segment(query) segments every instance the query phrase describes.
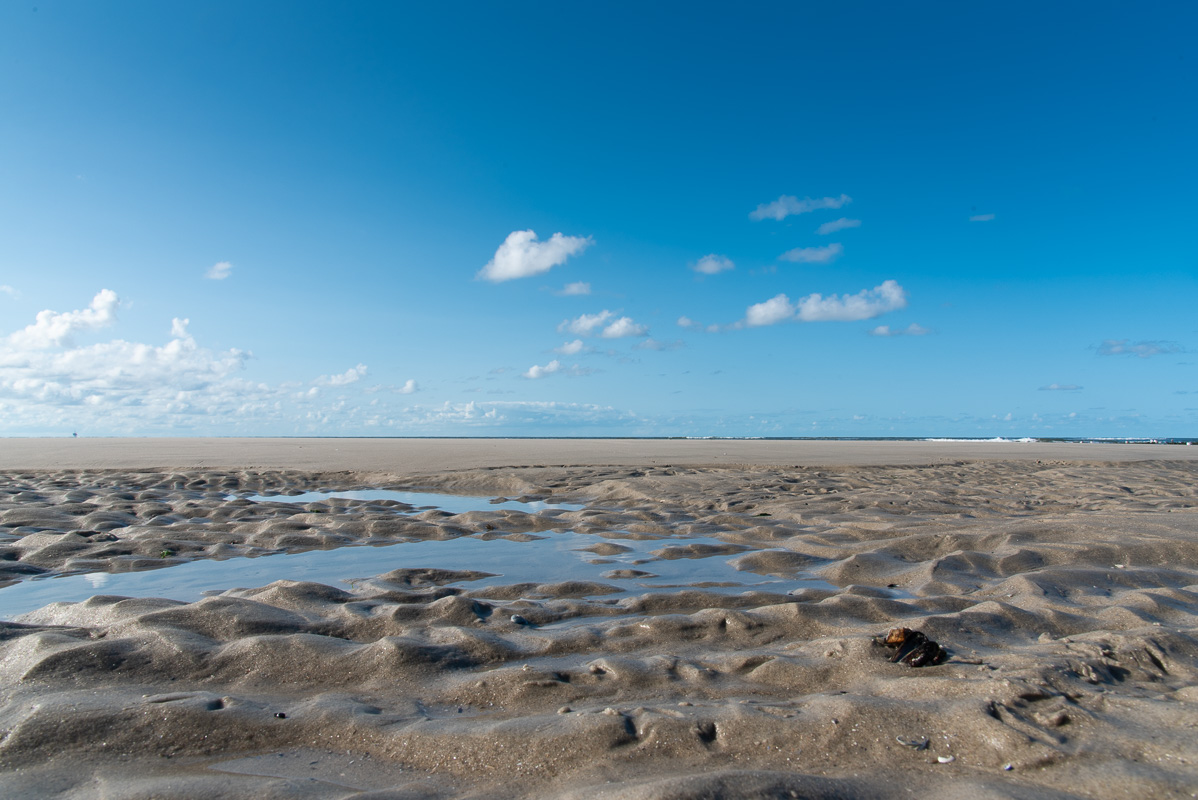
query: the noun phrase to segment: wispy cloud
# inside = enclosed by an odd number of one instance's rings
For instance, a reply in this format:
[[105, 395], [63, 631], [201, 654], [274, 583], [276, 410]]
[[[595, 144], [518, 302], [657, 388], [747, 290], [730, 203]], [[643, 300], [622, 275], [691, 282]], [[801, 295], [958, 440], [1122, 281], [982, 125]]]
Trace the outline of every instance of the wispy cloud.
[[699, 328], [703, 326], [699, 323], [686, 316], [680, 316], [677, 320], [676, 324], [680, 327], [687, 328]]
[[823, 264], [832, 262], [843, 253], [843, 246], [839, 243], [834, 243], [826, 246], [795, 248], [780, 255], [778, 259], [798, 263], [814, 263]]
[[1158, 355], [1184, 352], [1183, 348], [1174, 342], [1160, 341], [1141, 341], [1133, 343], [1126, 339], [1121, 340], [1105, 340], [1097, 348], [1098, 354], [1103, 356], [1132, 355], [1142, 358], [1146, 358]]
[[712, 253], [704, 256], [692, 265], [692, 269], [699, 273], [711, 275], [734, 269], [735, 265], [733, 261], [725, 256]]
[[556, 293], [561, 296], [583, 296], [591, 294], [591, 284], [582, 281], [569, 283]]
[[629, 317], [625, 316], [614, 321], [605, 328], [601, 334], [603, 338], [618, 338], [644, 336], [648, 330], [647, 326], [635, 322]]
[[233, 266], [230, 261], [222, 261], [216, 263], [206, 271], [204, 278], [215, 280], [225, 280], [231, 273]]
[[824, 223], [817, 228], [816, 233], [819, 235], [826, 235], [847, 229], [860, 227], [862, 223], [860, 219], [841, 218]]
[[9, 285], [0, 285], [0, 294], [5, 294], [9, 296], [14, 298], [19, 297], [19, 293], [17, 289]]
[[581, 252], [594, 243], [591, 237], [566, 236], [559, 232], [546, 241], [538, 241], [536, 233], [530, 229], [510, 233], [491, 259], [478, 274], [479, 278], [494, 282], [499, 282], [536, 275], [563, 263], [571, 256]]
[[591, 335], [595, 328], [599, 327], [613, 316], [613, 312], [606, 309], [596, 314], [583, 314], [572, 320], [565, 320], [559, 324], [557, 330], [563, 333], [568, 332], [580, 336]]
[[1046, 386], [1039, 387], [1039, 391], [1064, 391], [1073, 392], [1082, 390], [1084, 387], [1073, 384], [1062, 384], [1054, 383]]
[[662, 342], [649, 337], [644, 340], [636, 344], [633, 349], [657, 351], [667, 351], [679, 349], [685, 346], [685, 343], [680, 340], [676, 340], [668, 342]]
[[504, 401], [482, 402], [471, 401], [464, 403], [445, 403], [437, 405], [408, 407], [375, 419], [375, 425], [380, 428], [389, 428], [401, 431], [418, 430], [427, 434], [453, 433], [464, 427], [507, 431], [548, 430], [572, 431], [583, 427], [606, 431], [623, 430], [623, 426], [638, 419], [636, 415], [607, 406], [546, 401]]
[[997, 216], [993, 213], [988, 213], [986, 214], [981, 214], [970, 216], [968, 221], [975, 222], [986, 222], [993, 221]]
[[905, 336], [921, 336], [931, 334], [931, 330], [912, 322], [907, 328], [893, 329], [886, 325], [880, 325], [868, 331], [869, 335], [882, 337]]
[[749, 214], [750, 219], [757, 221], [772, 219], [780, 221], [791, 215], [796, 215], [824, 209], [838, 209], [851, 202], [851, 198], [845, 193], [838, 197], [810, 198], [799, 199], [794, 196], [783, 195], [773, 202], [759, 205], [754, 211]]

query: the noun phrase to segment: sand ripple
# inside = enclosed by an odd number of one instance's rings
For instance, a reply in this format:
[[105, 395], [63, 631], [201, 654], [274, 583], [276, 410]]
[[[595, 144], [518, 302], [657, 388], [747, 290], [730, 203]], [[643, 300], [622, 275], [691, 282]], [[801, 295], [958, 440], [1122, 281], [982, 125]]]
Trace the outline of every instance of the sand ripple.
[[[230, 591], [195, 602], [98, 596], [81, 603], [55, 603], [0, 626], [0, 791], [11, 797], [307, 796], [636, 798], [909, 796], [1078, 797], [1184, 797], [1198, 784], [1198, 472], [1192, 461], [1103, 464], [978, 462], [918, 467], [793, 468], [545, 467], [370, 478], [369, 485], [494, 492], [588, 502], [582, 511], [397, 514], [387, 503], [252, 503], [232, 493], [368, 487], [364, 476], [278, 471], [147, 472], [98, 470], [8, 474], [0, 483], [0, 579], [10, 582], [73, 571], [155, 569], [191, 560], [402, 541], [446, 541], [464, 536], [516, 537], [568, 530], [596, 537], [586, 550], [597, 559], [626, 557], [632, 542], [651, 541], [643, 569], [612, 568], [595, 580], [561, 580], [547, 564], [543, 581], [495, 584], [482, 560], [471, 570], [400, 568], [344, 588], [294, 580]], [[744, 574], [810, 577], [810, 586], [794, 593], [730, 592], [695, 584], [631, 594], [608, 582], [653, 576], [654, 563], [727, 561]], [[891, 662], [873, 638], [895, 625], [919, 629], [949, 649], [945, 664], [915, 669]]]

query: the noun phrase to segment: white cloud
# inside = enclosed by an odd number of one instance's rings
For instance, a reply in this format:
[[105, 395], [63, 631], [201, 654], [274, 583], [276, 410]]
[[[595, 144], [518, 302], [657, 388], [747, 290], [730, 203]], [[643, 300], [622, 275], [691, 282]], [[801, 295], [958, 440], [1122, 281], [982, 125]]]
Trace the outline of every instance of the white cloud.
[[[38, 335], [0, 336], [0, 435], [61, 436], [77, 430], [81, 436], [208, 435], [379, 435], [452, 435], [473, 427], [514, 435], [550, 428], [567, 433], [584, 427], [610, 436], [637, 419], [636, 415], [604, 406], [552, 403], [511, 403], [416, 405], [398, 395], [418, 393], [414, 379], [400, 387], [362, 387], [363, 381], [343, 383], [344, 389], [332, 393], [315, 385], [308, 375], [273, 384], [247, 379], [245, 369], [254, 363], [250, 353], [234, 349], [216, 351], [200, 346], [183, 317], [170, 321], [170, 337], [161, 345], [115, 339], [85, 346], [72, 345], [65, 335], [51, 335], [65, 318], [74, 326], [93, 323], [104, 314], [92, 308], [93, 314], [47, 312]], [[334, 377], [344, 380], [366, 373], [363, 366]], [[586, 375], [587, 369], [555, 367], [561, 374]], [[111, 308], [106, 294], [96, 306]]]
[[585, 348], [584, 344], [581, 339], [577, 339], [571, 342], [568, 342], [554, 349], [554, 352], [564, 355], [574, 355], [582, 352]]
[[581, 336], [590, 335], [594, 329], [600, 326], [613, 316], [613, 312], [606, 309], [596, 314], [583, 314], [572, 320], [566, 320], [559, 324], [558, 332], [568, 332]]
[[1144, 359], [1155, 355], [1184, 352], [1182, 348], [1174, 342], [1154, 341], [1143, 341], [1131, 343], [1128, 339], [1122, 340], [1105, 340], [1098, 348], [1098, 354], [1107, 356], [1116, 355], [1134, 355]]
[[94, 296], [87, 309], [64, 312], [45, 310], [38, 313], [34, 323], [9, 335], [8, 342], [10, 346], [19, 349], [40, 349], [70, 344], [72, 335], [79, 331], [101, 328], [110, 324], [115, 320], [119, 300], [114, 291], [104, 289]]
[[701, 324], [693, 320], [686, 316], [680, 316], [676, 323], [679, 327], [688, 328], [693, 328], [702, 327]]
[[894, 280], [887, 280], [877, 287], [851, 295], [832, 295], [825, 297], [818, 293], [807, 295], [793, 304], [785, 294], [779, 294], [769, 300], [749, 306], [744, 321], [729, 327], [760, 327], [786, 321], [819, 322], [824, 321], [855, 321], [873, 318], [887, 312], [903, 308], [907, 303], [905, 290]]
[[822, 321], [853, 321], [869, 319], [891, 311], [903, 308], [907, 305], [906, 292], [895, 280], [888, 280], [873, 289], [865, 290], [853, 295], [823, 297], [817, 293], [805, 297], [797, 303], [799, 320], [807, 322]]
[[544, 366], [534, 365], [522, 375], [530, 379], [538, 379], [550, 374], [560, 371], [562, 368], [561, 362], [555, 359]]
[[1084, 387], [1072, 384], [1060, 384], [1054, 383], [1049, 385], [1040, 387], [1039, 391], [1081, 391]]
[[647, 326], [636, 323], [629, 317], [625, 316], [614, 321], [605, 328], [602, 333], [602, 338], [617, 338], [641, 336], [645, 335], [648, 330]]
[[767, 219], [782, 220], [791, 215], [801, 214], [824, 209], [837, 209], [852, 201], [849, 196], [843, 194], [836, 198], [828, 197], [815, 199], [807, 198], [800, 200], [796, 197], [784, 195], [771, 203], [759, 205], [756, 210], [750, 213], [750, 219], [757, 221]]
[[494, 256], [478, 274], [479, 278], [495, 282], [499, 282], [536, 275], [563, 263], [571, 256], [581, 252], [593, 243], [592, 237], [576, 237], [555, 233], [548, 241], [540, 242], [533, 230], [512, 231], [499, 247]]
[[215, 264], [205, 273], [205, 278], [213, 280], [223, 280], [231, 274], [233, 264], [227, 261], [223, 261]]
[[313, 381], [314, 384], [321, 386], [344, 386], [354, 383], [358, 381], [367, 374], [367, 367], [363, 364], [359, 364], [355, 367], [351, 368], [344, 373], [330, 376], [320, 376]]
[[829, 263], [839, 257], [843, 252], [843, 246], [839, 243], [834, 243], [826, 246], [799, 248], [792, 249], [780, 255], [778, 259], [799, 263]]
[[871, 329], [868, 333], [873, 336], [887, 337], [898, 336], [920, 336], [930, 334], [931, 330], [923, 327], [915, 323], [911, 323], [908, 327], [900, 329], [892, 330], [888, 325], [881, 325]]
[[826, 235], [837, 232], [841, 230], [859, 227], [862, 223], [860, 219], [841, 218], [820, 225], [816, 232], [819, 235]]
[[996, 218], [996, 214], [991, 213], [975, 215], [969, 217], [969, 221], [974, 222], [987, 222], [992, 221]]
[[14, 298], [19, 297], [19, 293], [17, 289], [9, 285], [0, 285], [0, 292]]
[[750, 306], [747, 310], [745, 324], [751, 327], [770, 325], [795, 317], [796, 309], [790, 302], [788, 297], [784, 294], [779, 294], [769, 300]]
[[294, 389], [274, 390], [229, 377], [242, 368], [250, 354], [236, 350], [214, 352], [200, 347], [189, 333], [187, 319], [173, 319], [170, 340], [161, 347], [117, 339], [77, 348], [70, 341], [70, 332], [109, 323], [119, 300], [108, 290], [98, 294], [87, 311], [40, 313], [35, 324], [0, 341], [0, 427], [14, 432], [38, 432], [96, 425], [110, 431], [134, 432], [139, 430], [184, 427], [183, 420], [244, 420], [250, 407], [262, 407], [268, 395], [273, 402]]
[[580, 281], [567, 284], [558, 294], [562, 296], [583, 296], [591, 294], [591, 286], [589, 283]]
[[734, 269], [735, 266], [733, 261], [725, 256], [712, 253], [704, 256], [697, 261], [692, 267], [696, 272], [704, 274], [717, 274], [720, 272]]

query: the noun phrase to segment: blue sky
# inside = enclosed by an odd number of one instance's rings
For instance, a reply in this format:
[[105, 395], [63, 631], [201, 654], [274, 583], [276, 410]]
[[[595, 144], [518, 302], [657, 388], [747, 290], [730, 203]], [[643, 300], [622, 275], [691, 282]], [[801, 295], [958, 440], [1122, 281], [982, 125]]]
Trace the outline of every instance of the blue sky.
[[0, 5], [0, 435], [253, 435], [1198, 436], [1198, 250], [1194, 236], [1198, 101], [1193, 3], [780, 4], [704, 9], [691, 4], [96, 3], [31, 0]]

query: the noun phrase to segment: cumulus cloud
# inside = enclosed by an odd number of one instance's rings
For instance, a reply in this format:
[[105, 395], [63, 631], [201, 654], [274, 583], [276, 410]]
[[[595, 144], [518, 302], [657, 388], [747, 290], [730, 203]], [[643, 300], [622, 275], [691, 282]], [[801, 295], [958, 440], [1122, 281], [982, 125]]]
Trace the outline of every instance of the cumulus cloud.
[[589, 335], [598, 327], [602, 325], [613, 316], [613, 312], [606, 309], [596, 314], [583, 314], [572, 320], [566, 320], [559, 324], [558, 332], [567, 332], [582, 336]]
[[563, 263], [571, 256], [581, 252], [594, 243], [591, 237], [566, 236], [559, 232], [546, 241], [538, 241], [536, 233], [530, 229], [510, 233], [491, 259], [478, 274], [479, 278], [494, 282], [499, 282], [536, 275]]
[[905, 307], [907, 303], [905, 290], [894, 280], [887, 280], [877, 287], [849, 295], [832, 295], [825, 297], [818, 293], [808, 295], [792, 303], [786, 294], [779, 294], [769, 300], [749, 306], [744, 321], [730, 327], [757, 327], [771, 325], [786, 321], [818, 322], [827, 321], [856, 321], [873, 318], [885, 313]]
[[414, 379], [408, 379], [397, 391], [401, 394], [413, 394], [415, 393], [420, 389]]
[[1132, 355], [1145, 358], [1163, 354], [1178, 353], [1183, 351], [1181, 347], [1175, 343], [1163, 341], [1141, 341], [1133, 343], [1126, 339], [1121, 340], [1105, 340], [1097, 349], [1099, 355], [1109, 356], [1118, 355]]
[[751, 220], [758, 221], [767, 219], [782, 220], [791, 215], [796, 215], [824, 209], [838, 209], [851, 202], [851, 198], [845, 193], [837, 197], [827, 197], [815, 199], [807, 197], [801, 200], [794, 196], [782, 195], [777, 200], [767, 204], [761, 204], [749, 215]]
[[819, 235], [826, 235], [846, 229], [859, 227], [862, 223], [859, 219], [843, 218], [824, 223], [818, 227], [816, 233]]
[[922, 327], [916, 323], [912, 323], [905, 328], [893, 329], [886, 325], [881, 325], [871, 329], [868, 333], [873, 336], [885, 337], [900, 336], [920, 336], [930, 334], [932, 330]]
[[970, 216], [968, 221], [975, 222], [986, 222], [993, 221], [997, 216], [993, 213], [988, 213], [986, 214], [981, 214]]
[[605, 328], [601, 334], [603, 338], [618, 338], [644, 336], [648, 330], [647, 326], [636, 323], [629, 317], [625, 316], [614, 321]]
[[184, 428], [183, 420], [222, 414], [222, 419], [243, 419], [251, 405], [260, 408], [286, 393], [235, 379], [231, 374], [241, 369], [250, 354], [235, 349], [217, 353], [199, 346], [188, 331], [188, 319], [172, 319], [169, 342], [160, 346], [115, 339], [78, 348], [70, 341], [71, 332], [112, 323], [118, 302], [115, 292], [99, 292], [87, 310], [68, 312], [41, 311], [35, 323], [0, 341], [0, 428], [22, 432], [46, 431], [61, 426], [98, 425], [110, 430], [134, 431], [153, 426], [159, 428]]
[[567, 284], [558, 294], [562, 296], [584, 296], [591, 294], [591, 286], [589, 283], [580, 281]]
[[826, 246], [795, 248], [780, 255], [778, 259], [799, 263], [817, 263], [822, 264], [832, 262], [843, 253], [843, 246], [839, 243], [834, 243]]
[[687, 328], [695, 328], [702, 327], [701, 323], [695, 321], [686, 316], [680, 316], [677, 320], [676, 324], [680, 327]]
[[34, 323], [9, 335], [8, 342], [11, 347], [18, 349], [41, 349], [71, 344], [72, 335], [80, 331], [96, 329], [107, 326], [115, 320], [119, 300], [115, 292], [105, 289], [95, 295], [86, 309], [63, 312], [44, 310], [37, 314]]
[[560, 346], [554, 349], [554, 352], [565, 355], [573, 355], [581, 352], [586, 348], [581, 339], [576, 339]]
[[[367, 372], [362, 364], [341, 374], [269, 384], [242, 377], [253, 356], [239, 349], [217, 351], [201, 346], [191, 333], [189, 319], [177, 317], [170, 321], [169, 337], [161, 344], [114, 339], [81, 346], [71, 341], [71, 333], [117, 323], [114, 312], [119, 305], [115, 292], [100, 292], [86, 310], [42, 312], [32, 325], [0, 339], [0, 435], [54, 435], [77, 430], [83, 435], [235, 435], [292, 435], [334, 432], [360, 434], [372, 425], [366, 416], [374, 412], [395, 418], [401, 409], [383, 406], [358, 394], [356, 385]], [[348, 391], [322, 392], [321, 386], [339, 386]], [[415, 392], [415, 382], [410, 380], [400, 392]]]
[[351, 368], [344, 373], [330, 376], [320, 376], [312, 382], [319, 386], [330, 386], [335, 387], [348, 385], [358, 381], [367, 374], [367, 367], [363, 364], [359, 364], [355, 367]]
[[522, 375], [530, 379], [538, 379], [550, 374], [560, 371], [562, 369], [562, 365], [560, 361], [555, 359], [544, 366], [534, 365]]
[[213, 280], [225, 280], [231, 273], [233, 265], [227, 261], [223, 261], [215, 264], [205, 273], [205, 278]]
[[697, 261], [692, 267], [696, 272], [704, 274], [717, 274], [720, 272], [734, 269], [735, 266], [733, 261], [725, 256], [712, 253], [704, 256]]
[[907, 305], [906, 292], [895, 280], [888, 280], [873, 289], [865, 290], [853, 295], [831, 295], [826, 298], [817, 293], [806, 296], [797, 303], [797, 317], [804, 322], [827, 321], [855, 321], [873, 318], [885, 313], [903, 308]]
[[1081, 391], [1084, 387], [1072, 384], [1062, 384], [1055, 383], [1045, 386], [1039, 387], [1039, 391]]
[[796, 309], [785, 294], [779, 294], [769, 300], [750, 306], [747, 310], [745, 324], [751, 327], [771, 325], [794, 317]]

